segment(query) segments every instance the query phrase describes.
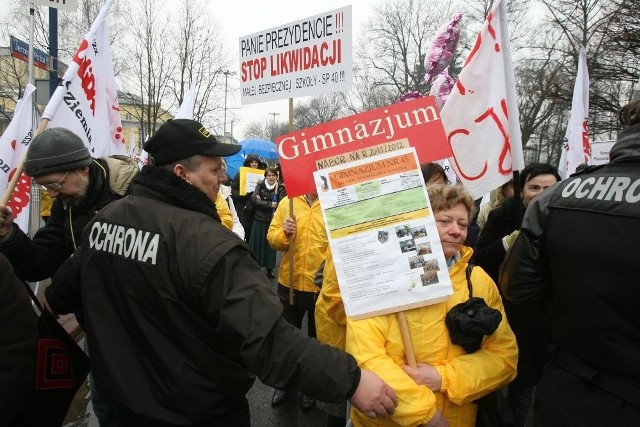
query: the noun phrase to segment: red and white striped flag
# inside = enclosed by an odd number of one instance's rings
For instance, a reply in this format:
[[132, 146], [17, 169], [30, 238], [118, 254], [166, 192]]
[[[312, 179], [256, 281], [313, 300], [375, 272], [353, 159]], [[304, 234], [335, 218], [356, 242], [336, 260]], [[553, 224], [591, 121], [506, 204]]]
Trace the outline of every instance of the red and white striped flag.
[[107, 0], [97, 16], [85, 38], [81, 42], [63, 78], [62, 84], [56, 90], [45, 110], [43, 118], [50, 120], [48, 127], [63, 127], [72, 131], [82, 138], [94, 158], [115, 154], [125, 154], [124, 137], [119, 111], [119, 106], [106, 18], [114, 0]]
[[[34, 85], [28, 84], [26, 88], [22, 99], [17, 103], [12, 121], [0, 138], [0, 189], [5, 192], [18, 167], [21, 165], [32, 137], [32, 130], [37, 119], [32, 102], [32, 96], [35, 90]], [[12, 210], [14, 217], [14, 221], [24, 232], [28, 234], [29, 222], [30, 194], [30, 178], [23, 173], [8, 201], [8, 205]]]
[[453, 154], [450, 161], [461, 183], [473, 197], [478, 198], [511, 179], [513, 170], [521, 170], [524, 166], [524, 162], [508, 31], [506, 6], [504, 0], [496, 0], [478, 36], [474, 47], [466, 60], [458, 79], [441, 112], [441, 117]]
[[585, 163], [589, 164], [591, 157], [591, 150], [588, 135], [588, 128], [587, 124], [589, 108], [589, 78], [587, 64], [586, 50], [582, 47], [579, 54], [578, 69], [573, 93], [571, 113], [566, 132], [558, 170], [564, 179], [574, 173], [580, 164]]

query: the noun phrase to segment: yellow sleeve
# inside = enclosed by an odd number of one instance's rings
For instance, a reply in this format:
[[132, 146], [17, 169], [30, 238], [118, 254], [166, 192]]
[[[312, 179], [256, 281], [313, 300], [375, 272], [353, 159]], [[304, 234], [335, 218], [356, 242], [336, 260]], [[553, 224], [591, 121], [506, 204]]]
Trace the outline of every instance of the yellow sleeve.
[[343, 350], [345, 349], [346, 332], [346, 316], [331, 252], [330, 247], [327, 247], [325, 254], [325, 262], [322, 285], [320, 291], [316, 304], [315, 315], [317, 339], [324, 343]]
[[[434, 394], [428, 387], [416, 384], [401, 368], [404, 360], [395, 360], [387, 354], [385, 347], [390, 334], [400, 334], [395, 314], [390, 314], [359, 320], [347, 319], [347, 330], [346, 351], [354, 356], [362, 369], [366, 369], [372, 371], [382, 378], [396, 393], [398, 400], [398, 405], [389, 420], [395, 425], [408, 426], [415, 426], [426, 423], [435, 415], [436, 407], [436, 398]], [[358, 417], [364, 420], [364, 414], [356, 413]]]
[[289, 239], [285, 234], [283, 230], [283, 223], [289, 216], [289, 199], [285, 196], [278, 204], [267, 233], [267, 240], [270, 246], [275, 250], [285, 252], [289, 250]]
[[215, 203], [215, 206], [218, 214], [224, 227], [232, 231], [233, 225], [233, 217], [229, 208], [227, 204], [224, 199], [220, 193], [218, 193]]
[[472, 354], [464, 354], [449, 361], [437, 368], [442, 377], [442, 391], [447, 393], [449, 400], [458, 405], [471, 402], [510, 382], [515, 378], [518, 355], [518, 350], [515, 336], [508, 323], [500, 295], [494, 282], [480, 267], [475, 266], [472, 273], [472, 282], [475, 296], [484, 298], [488, 306], [499, 310], [502, 315], [502, 320], [496, 330], [492, 335], [485, 338], [480, 349]]

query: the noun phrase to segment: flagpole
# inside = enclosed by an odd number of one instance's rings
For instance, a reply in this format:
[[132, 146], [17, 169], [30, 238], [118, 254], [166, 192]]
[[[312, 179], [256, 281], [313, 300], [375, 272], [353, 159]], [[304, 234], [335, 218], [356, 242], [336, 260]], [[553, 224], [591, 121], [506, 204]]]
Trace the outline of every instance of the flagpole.
[[[294, 240], [295, 239], [291, 238], [289, 244], [289, 267], [290, 265], [289, 274], [289, 301], [290, 305], [294, 305], [294, 252]], [[288, 129], [289, 133], [293, 132], [293, 117], [294, 119], [293, 110], [294, 105], [293, 98], [289, 98], [289, 120]], [[293, 198], [289, 196], [289, 216], [295, 219], [294, 214]]]
[[[6, 189], [0, 201], [0, 205], [6, 206], [21, 176], [24, 169], [24, 158], [23, 158], [16, 170], [12, 179], [8, 184]], [[42, 119], [39, 124], [35, 135], [39, 134], [46, 128], [49, 121], [48, 119]]]
[[32, 3], [30, 3], [30, 12], [29, 35], [29, 41], [28, 64], [28, 80], [30, 84], [35, 85], [33, 57], [34, 45], [33, 47], [34, 41], [34, 21], [35, 5]]

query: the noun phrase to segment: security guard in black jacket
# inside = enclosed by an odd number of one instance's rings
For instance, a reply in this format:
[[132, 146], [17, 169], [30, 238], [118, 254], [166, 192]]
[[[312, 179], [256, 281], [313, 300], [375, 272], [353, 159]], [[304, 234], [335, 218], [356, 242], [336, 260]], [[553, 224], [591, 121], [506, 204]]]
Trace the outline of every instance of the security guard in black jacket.
[[[163, 124], [144, 146], [153, 164], [144, 167], [131, 183], [128, 195], [104, 208], [86, 226], [80, 248], [58, 271], [46, 295], [52, 310], [74, 310], [73, 302], [82, 301], [95, 381], [98, 391], [116, 404], [123, 426], [250, 426], [247, 393], [257, 375], [267, 385], [302, 392], [315, 398], [331, 401], [349, 400], [371, 417], [391, 415], [396, 404], [395, 394], [377, 375], [359, 368], [352, 356], [311, 339], [281, 318], [282, 307], [270, 284], [244, 242], [222, 226], [213, 203], [224, 175], [221, 158], [239, 152], [240, 146], [219, 143], [204, 126], [194, 120], [176, 119]], [[59, 294], [70, 296], [62, 305]]]
[[556, 347], [549, 357], [545, 373], [536, 390], [534, 406], [534, 426], [640, 426], [640, 318], [638, 304], [640, 300], [639, 261], [640, 243], [640, 99], [635, 99], [621, 110], [620, 119], [624, 128], [610, 153], [610, 163], [602, 166], [589, 167], [551, 188], [534, 200], [526, 211], [520, 235], [505, 260], [500, 272], [500, 285], [507, 299], [523, 304], [550, 298], [552, 313], [552, 334]]

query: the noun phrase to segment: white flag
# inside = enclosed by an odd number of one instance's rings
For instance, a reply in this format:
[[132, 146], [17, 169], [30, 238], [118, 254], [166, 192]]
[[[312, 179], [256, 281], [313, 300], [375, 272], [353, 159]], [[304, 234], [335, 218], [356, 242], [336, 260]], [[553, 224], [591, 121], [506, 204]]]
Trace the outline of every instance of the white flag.
[[124, 137], [119, 111], [119, 107], [106, 19], [113, 0], [107, 0], [92, 25], [87, 35], [81, 42], [63, 78], [62, 84], [56, 90], [45, 110], [43, 117], [50, 120], [48, 127], [65, 127], [81, 137], [93, 157], [99, 157], [115, 154], [125, 154]]
[[559, 171], [563, 179], [574, 173], [579, 165], [583, 163], [590, 164], [591, 153], [590, 142], [589, 144], [587, 123], [589, 108], [589, 78], [587, 66], [586, 50], [582, 47], [579, 54], [578, 69], [573, 93], [571, 113], [567, 128], [559, 165]]
[[477, 38], [475, 45], [466, 61], [456, 83], [441, 112], [441, 118], [453, 152], [453, 156], [450, 161], [462, 185], [476, 198], [497, 187], [511, 179], [513, 170], [521, 170], [524, 166], [519, 119], [509, 41], [506, 7], [503, 0], [496, 0]]
[[182, 103], [176, 112], [174, 119], [188, 119], [193, 120], [196, 94], [196, 85], [195, 81], [191, 81], [190, 87], [188, 91], [185, 95]]
[[[0, 189], [5, 192], [18, 167], [21, 165], [32, 137], [32, 130], [34, 126], [34, 108], [32, 102], [32, 96], [35, 90], [33, 85], [27, 84], [23, 97], [16, 105], [14, 116], [7, 128], [0, 138]], [[30, 178], [23, 173], [8, 201], [8, 206], [12, 209], [15, 223], [26, 233], [28, 232], [29, 222], [30, 192]]]

